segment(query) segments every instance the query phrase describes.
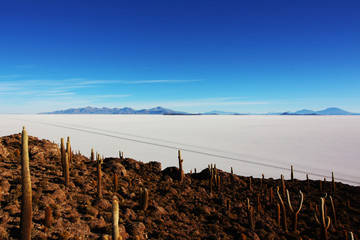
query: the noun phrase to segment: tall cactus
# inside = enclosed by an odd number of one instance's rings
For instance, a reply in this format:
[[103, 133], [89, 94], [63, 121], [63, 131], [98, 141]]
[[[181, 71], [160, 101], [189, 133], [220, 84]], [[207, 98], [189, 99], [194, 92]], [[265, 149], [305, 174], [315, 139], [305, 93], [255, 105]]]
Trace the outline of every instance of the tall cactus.
[[276, 190], [279, 201], [281, 205], [282, 212], [282, 216], [284, 229], [287, 233], [287, 224], [286, 211], [284, 203], [281, 196], [279, 192], [279, 188], [278, 185]]
[[115, 240], [119, 239], [120, 234], [119, 233], [119, 204], [117, 200], [116, 196], [113, 196], [112, 201], [112, 237], [114, 238], [111, 238]]
[[101, 168], [102, 158], [101, 160], [100, 154], [98, 154], [97, 161], [97, 197], [101, 198], [101, 186], [102, 184], [101, 179], [102, 175]]
[[28, 141], [28, 137], [27, 132], [23, 126], [22, 136], [21, 153], [21, 163], [22, 185], [22, 190], [21, 213], [21, 217], [20, 230], [21, 240], [31, 240], [32, 216], [32, 197], [31, 178], [29, 164]]
[[94, 150], [92, 147], [91, 151], [91, 155], [90, 158], [91, 162], [94, 162], [95, 161], [95, 157]]
[[69, 157], [67, 151], [65, 154], [64, 170], [64, 174], [65, 186], [68, 187], [69, 187], [70, 178], [69, 165]]
[[321, 228], [321, 239], [324, 240], [328, 240], [328, 235], [327, 231], [330, 225], [330, 223], [331, 221], [329, 216], [325, 217], [325, 198], [321, 197], [320, 200], [320, 207], [321, 205], [320, 212], [320, 220], [319, 217], [317, 215], [316, 210], [314, 215], [316, 221]]
[[300, 211], [302, 207], [303, 201], [303, 194], [300, 190], [299, 192], [300, 196], [300, 202], [298, 207], [296, 211], [293, 209], [290, 199], [289, 191], [287, 189], [286, 191], [287, 195], [287, 199], [288, 203], [290, 209], [293, 214], [294, 219], [293, 220], [293, 228], [295, 232], [297, 230], [297, 226], [298, 214]]
[[179, 176], [180, 182], [182, 182], [184, 178], [185, 175], [183, 169], [182, 162], [183, 164], [183, 159], [181, 157], [181, 152], [182, 151], [178, 150], [178, 154], [179, 166]]
[[253, 214], [253, 208], [250, 204], [249, 198], [247, 198], [247, 209], [248, 213], [249, 223], [251, 230], [255, 230], [255, 220]]
[[139, 193], [139, 206], [140, 210], [146, 211], [148, 207], [149, 197], [148, 190], [145, 188], [140, 188]]
[[52, 219], [52, 211], [50, 206], [48, 204], [45, 208], [45, 230], [51, 227]]
[[67, 139], [66, 148], [66, 152], [68, 155], [68, 157], [69, 165], [72, 161], [72, 153], [70, 141], [70, 137], [68, 135]]
[[61, 138], [61, 144], [60, 148], [61, 154], [61, 162], [63, 169], [63, 175], [65, 178], [65, 164], [66, 152], [65, 147], [64, 138]]

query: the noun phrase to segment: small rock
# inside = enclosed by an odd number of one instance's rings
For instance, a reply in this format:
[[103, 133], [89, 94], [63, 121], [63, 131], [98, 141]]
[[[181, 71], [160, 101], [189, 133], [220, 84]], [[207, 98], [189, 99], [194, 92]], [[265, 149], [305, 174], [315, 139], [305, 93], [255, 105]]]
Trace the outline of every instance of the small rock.
[[141, 238], [139, 239], [145, 239], [144, 237], [145, 229], [145, 225], [141, 222], [133, 222], [135, 223], [131, 223], [128, 228], [129, 229], [129, 233], [133, 236], [135, 237], [138, 236]]

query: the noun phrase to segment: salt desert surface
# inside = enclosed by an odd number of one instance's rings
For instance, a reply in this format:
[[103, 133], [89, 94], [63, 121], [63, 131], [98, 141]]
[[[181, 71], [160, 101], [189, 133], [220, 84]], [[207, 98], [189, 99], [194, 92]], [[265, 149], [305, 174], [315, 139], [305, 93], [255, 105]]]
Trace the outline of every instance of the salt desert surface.
[[177, 166], [177, 149], [182, 149], [182, 157], [184, 161], [184, 170], [188, 172], [195, 168], [199, 171], [205, 168], [210, 163], [217, 164], [217, 167], [225, 171], [229, 171], [232, 165], [235, 173], [246, 176], [260, 177], [263, 172], [266, 177], [280, 178], [280, 174], [284, 174], [286, 179], [290, 177], [290, 166], [294, 164], [295, 178], [304, 179], [307, 172], [311, 179], [331, 179], [331, 172], [334, 171], [336, 180], [353, 185], [360, 185], [360, 116], [173, 116], [151, 115], [0, 115], [0, 136], [8, 135], [21, 132], [22, 126], [26, 126], [29, 135], [51, 140], [59, 143], [61, 137], [70, 136], [73, 149], [89, 157], [91, 148], [98, 152], [106, 157], [117, 156], [119, 150], [124, 152], [125, 157], [130, 157], [143, 162], [158, 161], [162, 163], [162, 167]]

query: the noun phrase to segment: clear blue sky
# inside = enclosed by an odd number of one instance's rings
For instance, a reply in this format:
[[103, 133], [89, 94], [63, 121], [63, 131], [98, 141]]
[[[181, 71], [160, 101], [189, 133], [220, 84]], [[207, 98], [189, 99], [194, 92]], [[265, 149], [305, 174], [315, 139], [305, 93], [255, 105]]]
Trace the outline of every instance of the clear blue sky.
[[94, 1], [60, 0], [12, 1], [0, 0], [0, 113], [35, 113], [75, 107], [132, 107], [137, 109], [161, 106], [194, 113], [215, 110], [260, 113], [279, 111], [293, 111], [304, 108], [318, 110], [328, 107], [337, 107], [360, 113], [360, 1], [273, 0], [269, 1], [245, 0], [224, 1], [198, 0], [170, 0]]

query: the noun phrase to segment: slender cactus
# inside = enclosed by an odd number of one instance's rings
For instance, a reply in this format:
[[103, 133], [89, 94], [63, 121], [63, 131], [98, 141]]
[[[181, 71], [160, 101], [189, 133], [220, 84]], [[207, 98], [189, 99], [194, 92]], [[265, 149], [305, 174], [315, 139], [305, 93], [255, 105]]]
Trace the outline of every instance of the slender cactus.
[[183, 164], [183, 159], [181, 157], [181, 152], [182, 151], [178, 150], [178, 154], [179, 166], [179, 176], [180, 182], [182, 182], [184, 178], [185, 175], [183, 169], [182, 162]]
[[226, 204], [227, 209], [227, 213], [230, 214], [231, 210], [231, 203], [230, 199], [227, 199]]
[[287, 232], [287, 223], [286, 212], [285, 205], [279, 192], [279, 188], [278, 185], [276, 190], [279, 201], [281, 205], [282, 213], [282, 218], [284, 230]]
[[310, 182], [308, 174], [306, 174], [307, 183], [307, 187], [310, 188]]
[[281, 180], [282, 192], [283, 198], [286, 198], [286, 187], [284, 177], [285, 176], [281, 175]]
[[148, 207], [149, 197], [148, 190], [145, 188], [140, 188], [139, 195], [139, 206], [140, 210], [146, 211]]
[[337, 222], [336, 213], [333, 200], [332, 196], [329, 196], [330, 201], [331, 205], [331, 208], [332, 218], [333, 225], [336, 229]]
[[66, 152], [68, 155], [68, 157], [69, 165], [72, 161], [72, 153], [70, 141], [70, 137], [68, 135], [67, 139], [66, 148]]
[[65, 177], [65, 158], [66, 152], [65, 147], [64, 138], [61, 138], [61, 143], [60, 147], [61, 155], [61, 162], [63, 170], [63, 177]]
[[117, 200], [116, 196], [113, 196], [112, 201], [112, 237], [114, 238], [111, 238], [115, 240], [119, 239], [119, 204]]
[[45, 208], [45, 225], [46, 229], [51, 227], [52, 219], [52, 211], [50, 206], [48, 204]]
[[321, 229], [321, 239], [324, 240], [328, 240], [328, 235], [327, 231], [330, 225], [331, 219], [330, 221], [330, 217], [325, 217], [325, 206], [324, 208], [325, 202], [325, 198], [321, 197], [320, 200], [320, 207], [321, 205], [320, 212], [320, 220], [315, 210], [314, 214], [316, 222], [320, 225]]
[[25, 127], [23, 127], [22, 135], [21, 154], [21, 165], [22, 187], [22, 192], [21, 211], [21, 215], [20, 232], [21, 240], [31, 240], [32, 216], [32, 198], [31, 177], [29, 165], [28, 140], [28, 136]]
[[252, 191], [253, 190], [252, 187], [252, 178], [250, 175], [249, 180], [249, 190]]
[[294, 211], [294, 210], [291, 203], [290, 198], [289, 192], [290, 191], [286, 190], [287, 195], [287, 199], [288, 203], [290, 209], [293, 214], [294, 219], [293, 220], [293, 228], [295, 232], [297, 230], [297, 226], [298, 214], [300, 211], [302, 207], [303, 203], [303, 194], [300, 190], [299, 192], [300, 196], [300, 202], [298, 207], [296, 211]]
[[102, 183], [101, 179], [102, 175], [101, 168], [101, 164], [102, 162], [100, 158], [100, 155], [98, 155], [97, 166], [97, 197], [101, 198], [101, 187]]
[[350, 238], [350, 240], [354, 240], [354, 236], [352, 232], [349, 232]]
[[277, 223], [280, 228], [281, 225], [281, 209], [280, 204], [277, 204]]
[[336, 187], [334, 175], [334, 172], [332, 172], [332, 189], [334, 193], [336, 191]]
[[253, 208], [250, 204], [249, 198], [247, 198], [247, 208], [248, 212], [249, 224], [251, 228], [251, 230], [255, 230], [255, 222], [253, 214]]
[[270, 203], [273, 204], [274, 200], [273, 189], [271, 186], [270, 191]]
[[69, 187], [70, 178], [69, 167], [69, 160], [68, 153], [65, 153], [64, 171], [64, 175], [65, 185], [67, 187]]
[[93, 162], [95, 161], [95, 157], [94, 150], [92, 147], [91, 152], [91, 158], [90, 156], [91, 162]]

